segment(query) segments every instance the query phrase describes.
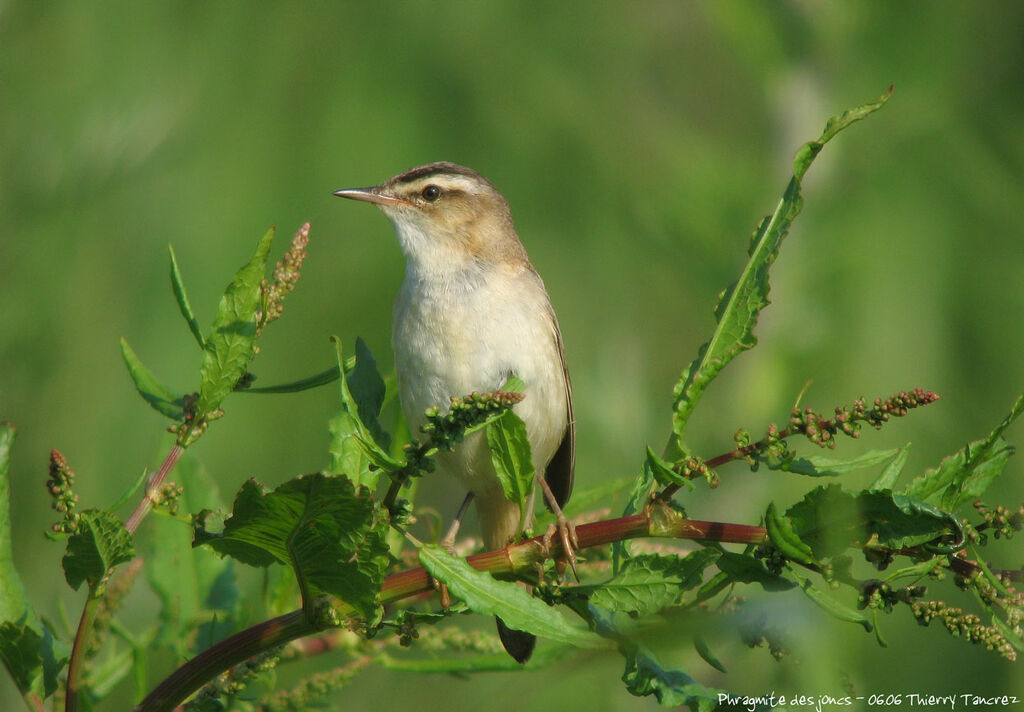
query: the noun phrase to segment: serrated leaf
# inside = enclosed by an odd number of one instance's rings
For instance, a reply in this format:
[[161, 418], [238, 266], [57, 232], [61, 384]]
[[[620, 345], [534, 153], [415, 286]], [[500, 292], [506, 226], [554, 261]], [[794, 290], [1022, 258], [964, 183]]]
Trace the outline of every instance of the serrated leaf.
[[[531, 493], [535, 475], [535, 471], [525, 424], [513, 411], [508, 410], [487, 425], [486, 432], [492, 463], [506, 499], [518, 503], [522, 517], [526, 510], [526, 503]], [[520, 531], [524, 523], [520, 520]]]
[[789, 520], [778, 513], [775, 503], [771, 502], [768, 507], [765, 517], [765, 527], [768, 538], [787, 558], [800, 563], [809, 565], [818, 563], [814, 556], [812, 549], [804, 542], [790, 524]]
[[205, 341], [187, 295], [174, 250], [173, 245], [168, 245], [170, 257], [170, 276], [174, 295], [180, 311], [190, 330], [201, 349], [205, 346]]
[[807, 578], [800, 574], [791, 567], [787, 566], [790, 574], [797, 581], [802, 592], [823, 610], [832, 616], [840, 620], [859, 624], [868, 632], [872, 632], [874, 627], [872, 623], [861, 611], [851, 608], [816, 586]]
[[275, 562], [290, 565], [294, 571], [306, 604], [322, 594], [330, 594], [349, 604], [364, 616], [372, 618], [377, 614], [377, 594], [390, 558], [384, 540], [387, 527], [367, 489], [354, 487], [347, 477], [312, 474], [292, 479], [269, 493], [254, 480], [247, 481], [236, 495], [231, 516], [224, 522], [223, 531], [216, 533], [205, 526], [205, 518], [198, 519], [194, 534], [195, 546], [206, 544], [219, 552], [251, 566], [267, 566]]
[[753, 235], [749, 250], [749, 259], [737, 281], [724, 290], [715, 308], [716, 327], [710, 340], [700, 348], [697, 356], [683, 373], [674, 388], [673, 439], [665, 453], [671, 457], [689, 452], [685, 444], [685, 433], [688, 420], [707, 386], [728, 363], [740, 353], [757, 345], [753, 331], [761, 311], [767, 305], [769, 292], [768, 273], [792, 222], [802, 210], [801, 183], [804, 174], [822, 147], [849, 124], [865, 117], [882, 106], [891, 94], [891, 89], [876, 102], [852, 109], [830, 119], [818, 141], [807, 142], [798, 152], [793, 167], [793, 175], [774, 213], [760, 223]]
[[780, 461], [765, 457], [758, 459], [770, 469], [784, 471], [816, 477], [832, 477], [876, 466], [891, 461], [900, 451], [895, 449], [888, 450], [872, 450], [859, 455], [848, 457], [815, 456], [805, 457], [796, 457], [784, 461]]
[[76, 591], [84, 581], [88, 583], [91, 595], [97, 595], [109, 569], [134, 558], [135, 554], [131, 535], [116, 516], [104, 510], [90, 509], [80, 513], [77, 533], [69, 537], [65, 554], [62, 560], [66, 581]]
[[908, 442], [904, 447], [900, 449], [896, 456], [888, 462], [874, 482], [867, 488], [870, 490], [892, 490], [904, 468], [907, 461], [912, 444]]
[[419, 550], [420, 561], [434, 578], [448, 585], [450, 592], [475, 612], [500, 617], [509, 628], [530, 633], [557, 642], [582, 648], [596, 648], [605, 647], [606, 643], [600, 636], [569, 623], [558, 610], [531, 596], [518, 585], [496, 580], [488, 574], [476, 570], [464, 560], [451, 555], [438, 546], [422, 545]]
[[958, 522], [947, 513], [920, 500], [886, 491], [865, 491], [855, 494], [845, 491], [838, 485], [830, 485], [810, 491], [802, 501], [792, 506], [786, 514], [798, 536], [811, 547], [816, 558], [823, 559], [842, 552], [854, 542], [864, 544], [876, 536], [879, 544], [896, 549], [918, 545], [935, 540], [958, 529]]
[[173, 392], [158, 380], [140, 360], [124, 338], [120, 339], [122, 356], [130, 375], [137, 390], [144, 400], [160, 413], [173, 420], [180, 420], [184, 417], [182, 396]]
[[684, 557], [649, 554], [635, 556], [626, 561], [619, 572], [610, 580], [602, 584], [578, 586], [576, 590], [586, 595], [591, 603], [611, 611], [627, 612], [640, 616], [656, 612], [678, 603], [683, 593], [701, 584], [704, 571], [718, 559], [720, 552], [714, 549], [699, 549]]
[[[716, 562], [719, 569], [728, 576], [730, 580], [742, 583], [757, 583], [766, 591], [781, 591], [790, 589], [794, 587], [793, 582], [779, 575], [769, 572], [764, 563], [750, 555], [727, 552], [723, 552]], [[716, 582], [715, 587], [721, 589], [721, 584]], [[702, 590], [701, 598], [705, 597]]]
[[929, 470], [911, 482], [902, 492], [906, 495], [937, 504], [949, 511], [955, 511], [962, 503], [980, 497], [1005, 468], [1008, 459], [1016, 449], [1000, 437], [1006, 428], [1024, 412], [1024, 394], [1018, 398], [1010, 412], [989, 434], [984, 440], [977, 440], [943, 459], [937, 468]]
[[622, 680], [630, 693], [638, 697], [653, 695], [663, 707], [677, 707], [685, 705], [696, 712], [710, 712], [718, 707], [719, 690], [706, 687], [697, 682], [682, 670], [663, 667], [653, 653], [640, 645], [622, 651], [626, 660]]
[[245, 371], [254, 354], [254, 345], [257, 329], [257, 317], [261, 296], [261, 283], [265, 274], [269, 251], [274, 237], [274, 229], [270, 228], [259, 241], [254, 255], [235, 275], [221, 299], [211, 331], [205, 342], [200, 373], [200, 388], [196, 411], [201, 415], [209, 414], [219, 408], [222, 401], [233, 390]]

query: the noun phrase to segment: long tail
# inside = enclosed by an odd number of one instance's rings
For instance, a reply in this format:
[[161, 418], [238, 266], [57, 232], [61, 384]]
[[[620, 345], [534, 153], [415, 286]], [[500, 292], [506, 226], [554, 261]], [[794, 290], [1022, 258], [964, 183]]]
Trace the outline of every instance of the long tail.
[[[519, 527], [520, 509], [518, 505], [505, 499], [499, 489], [497, 497], [476, 497], [476, 504], [482, 535], [486, 548], [492, 550], [506, 546], [513, 540]], [[500, 619], [496, 617], [498, 635], [505, 649], [513, 659], [520, 663], [525, 663], [530, 657], [536, 644], [536, 635], [510, 628]]]

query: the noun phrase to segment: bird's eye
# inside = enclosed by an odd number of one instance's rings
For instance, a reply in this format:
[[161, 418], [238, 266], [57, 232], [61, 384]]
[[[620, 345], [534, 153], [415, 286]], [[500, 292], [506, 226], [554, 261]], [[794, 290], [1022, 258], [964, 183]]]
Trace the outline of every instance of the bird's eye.
[[424, 199], [429, 202], [434, 202], [441, 196], [441, 189], [435, 185], [428, 185], [423, 189], [421, 194]]

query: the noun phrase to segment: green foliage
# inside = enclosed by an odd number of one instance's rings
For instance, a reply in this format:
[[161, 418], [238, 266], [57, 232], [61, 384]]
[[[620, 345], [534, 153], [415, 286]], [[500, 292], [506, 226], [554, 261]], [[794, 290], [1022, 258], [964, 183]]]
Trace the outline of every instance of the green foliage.
[[674, 437], [670, 442], [667, 455], [677, 456], [689, 453], [685, 440], [686, 425], [705, 389], [724, 367], [741, 352], [753, 348], [757, 342], [753, 334], [761, 310], [768, 305], [768, 272], [775, 259], [792, 222], [802, 210], [801, 182], [806, 171], [825, 144], [853, 122], [860, 120], [882, 107], [892, 94], [891, 88], [876, 102], [852, 109], [829, 119], [820, 138], [807, 143], [798, 152], [793, 164], [793, 176], [775, 212], [760, 223], [752, 235], [749, 250], [750, 257], [739, 279], [723, 291], [715, 309], [716, 327], [710, 340], [701, 347], [696, 358], [683, 373], [674, 389]]
[[700, 585], [703, 581], [705, 570], [716, 563], [722, 552], [710, 548], [692, 552], [684, 557], [647, 554], [630, 557], [614, 577], [604, 583], [579, 586], [576, 591], [586, 596], [589, 602], [610, 611], [641, 615], [651, 614], [679, 604], [682, 594]]
[[66, 663], [67, 647], [55, 641], [47, 627], [38, 629], [28, 624], [19, 624], [4, 620], [0, 625], [0, 656], [9, 674], [23, 694], [31, 693], [46, 699], [58, 689], [58, 674]]
[[390, 437], [383, 431], [378, 419], [384, 396], [383, 380], [377, 371], [376, 364], [366, 344], [358, 338], [356, 359], [351, 368], [347, 368], [340, 340], [335, 338], [339, 371], [347, 374], [339, 380], [341, 401], [340, 409], [329, 423], [331, 438], [329, 450], [331, 457], [329, 468], [332, 473], [348, 475], [356, 484], [374, 488], [380, 473], [370, 467], [396, 469], [401, 465], [388, 454]]
[[521, 518], [525, 516], [527, 501], [531, 494], [535, 476], [535, 471], [525, 424], [513, 411], [509, 410], [489, 423], [486, 428], [486, 434], [491, 454], [491, 461], [500, 482], [505, 498], [519, 504], [521, 515], [519, 530], [523, 529], [524, 523]]
[[795, 457], [787, 460], [775, 460], [769, 457], [761, 459], [769, 468], [773, 469], [816, 477], [832, 477], [874, 467], [892, 461], [901, 451], [896, 449], [880, 451], [872, 450], [857, 456], [840, 458], [824, 456]]
[[190, 331], [201, 349], [205, 348], [205, 341], [187, 295], [173, 247], [169, 243], [168, 247], [170, 258], [170, 276], [174, 295], [182, 316], [186, 321]]
[[942, 460], [938, 467], [927, 471], [910, 483], [904, 491], [906, 495], [934, 503], [951, 512], [963, 503], [981, 496], [1002, 472], [1015, 449], [1001, 438], [1001, 434], [1024, 410], [1024, 396], [1021, 396], [1003, 421], [991, 431], [984, 440], [975, 441]]
[[9, 473], [11, 452], [17, 431], [10, 423], [0, 423], [0, 622], [16, 621], [26, 616], [36, 620], [34, 611], [29, 606], [24, 586], [13, 561], [10, 500], [10, 480]]
[[419, 549], [420, 561], [433, 577], [447, 585], [455, 597], [465, 602], [470, 609], [476, 612], [500, 617], [509, 628], [526, 632], [557, 642], [582, 648], [596, 648], [605, 647], [601, 638], [581, 628], [570, 624], [560, 612], [528, 594], [520, 587], [514, 584], [496, 580], [486, 573], [477, 571], [463, 560], [449, 554], [441, 548], [433, 545], [422, 545]]
[[184, 397], [174, 393], [158, 379], [141, 361], [126, 340], [122, 337], [120, 341], [122, 356], [136, 389], [145, 401], [159, 413], [173, 420], [180, 420], [184, 418]]
[[718, 706], [718, 691], [706, 687], [698, 683], [680, 669], [666, 669], [651, 652], [637, 645], [636, 649], [626, 655], [626, 666], [621, 679], [630, 693], [637, 696], [654, 695], [660, 704], [665, 707], [679, 707], [685, 705], [698, 712], [709, 712]]
[[236, 274], [221, 299], [209, 336], [205, 341], [200, 372], [200, 384], [197, 411], [200, 418], [207, 416], [219, 408], [223, 399], [231, 392], [242, 377], [254, 353], [254, 345], [257, 333], [261, 291], [260, 287], [265, 275], [270, 248], [274, 237], [274, 230], [270, 228], [258, 242], [254, 255]]
[[[292, 691], [263, 694], [261, 709], [306, 708], [368, 667], [461, 675], [486, 671], [542, 668], [580, 649], [622, 655], [624, 690], [638, 697], [653, 696], [663, 706], [713, 710], [724, 693], [704, 686], [680, 667], [663, 665], [645, 641], [664, 617], [704, 622], [715, 611], [746, 607], [744, 591], [771, 594], [799, 588], [818, 611], [881, 636], [879, 616], [905, 607], [922, 624], [940, 620], [947, 630], [1011, 658], [1023, 648], [1024, 599], [1007, 583], [1012, 575], [982, 560], [982, 548], [1021, 529], [1024, 511], [975, 503], [976, 525], [957, 510], [986, 493], [1014, 452], [1002, 435], [1024, 409], [1024, 396], [997, 427], [896, 492], [911, 446], [847, 456], [797, 456], [788, 441], [800, 435], [820, 448], [837, 448], [838, 434], [857, 437], [863, 424], [876, 428], [938, 397], [921, 389], [836, 408], [833, 416], [794, 407], [784, 428], [772, 425], [757, 443], [743, 430], [735, 435], [735, 449], [709, 459], [691, 452], [684, 438], [691, 415], [709, 384], [736, 355], [755, 346], [754, 327], [769, 298], [768, 273], [792, 221], [802, 209], [801, 180], [816, 155], [839, 131], [883, 106], [888, 95], [829, 120], [820, 138], [802, 146], [794, 161], [792, 178], [774, 214], [761, 223], [751, 239], [748, 264], [718, 300], [715, 331], [675, 385], [670, 443], [663, 458], [646, 447], [637, 476], [578, 491], [569, 511], [580, 514], [581, 583], [565, 583], [559, 572], [561, 539], [551, 534], [465, 559], [408, 534], [429, 516], [407, 485], [434, 469], [435, 455], [458, 448], [468, 435], [483, 430], [504, 495], [526, 511], [536, 473], [525, 425], [512, 409], [522, 399], [526, 384], [516, 376], [491, 393], [453, 394], [449, 403], [427, 409], [423, 429], [407, 444], [400, 417], [389, 421], [389, 386], [366, 342], [356, 339], [353, 357], [346, 357], [335, 338], [337, 366], [288, 384], [255, 388], [249, 370], [262, 329], [281, 314], [281, 299], [295, 287], [308, 239], [307, 223], [267, 280], [272, 229], [224, 291], [210, 334], [202, 336], [172, 248], [170, 281], [178, 309], [203, 353], [197, 393], [183, 397], [162, 384], [122, 339], [122, 355], [136, 388], [148, 404], [175, 422], [176, 442], [126, 525], [108, 509], [77, 511], [71, 471], [58, 451], [51, 456], [50, 494], [64, 518], [55, 530], [68, 538], [63, 570], [70, 587], [90, 586], [64, 686], [70, 708], [101, 703], [130, 672], [141, 698], [149, 681], [147, 666], [157, 650], [187, 661], [137, 705], [141, 712], [173, 709], [204, 684], [189, 709], [248, 709], [259, 690], [275, 686], [274, 668], [300, 657], [303, 649], [282, 649], [289, 641], [334, 627], [347, 630], [322, 642], [353, 656], [346, 665], [302, 680]], [[338, 412], [329, 423], [328, 472], [302, 475], [269, 490], [252, 478], [242, 483], [227, 514], [212, 481], [184, 452], [217, 416], [229, 392], [282, 393], [304, 390], [339, 380]], [[7, 472], [13, 428], [0, 429], [0, 657], [27, 700], [34, 704], [57, 691], [66, 650], [30, 608], [11, 559]], [[774, 501], [767, 504], [763, 526], [689, 520], [673, 496], [699, 479], [717, 487], [720, 467], [739, 461], [771, 471], [832, 478], [879, 467], [871, 487], [852, 491], [835, 484], [816, 487], [783, 512]], [[436, 634], [437, 622], [470, 613], [501, 618], [507, 626], [546, 640], [526, 668], [495, 652], [498, 641], [487, 633]], [[152, 623], [139, 632], [117, 620], [117, 609], [140, 570], [160, 603]], [[929, 586], [949, 575], [971, 593], [989, 621], [925, 595]], [[635, 538], [674, 537], [701, 541], [700, 549], [634, 554], [625, 542]], [[241, 589], [234, 562], [266, 570], [262, 597]], [[141, 519], [171, 491], [150, 521], [144, 561], [135, 559], [133, 535]], [[695, 633], [696, 654], [723, 674], [728, 668]], [[430, 584], [441, 584], [448, 598], [441, 609], [412, 595], [430, 592]], [[744, 641], [768, 641], [773, 656], [783, 652], [763, 626]], [[602, 519], [617, 496], [627, 499], [623, 518]], [[880, 580], [860, 569], [883, 570], [901, 557], [911, 560]], [[610, 572], [600, 544], [614, 543]], [[164, 481], [176, 464], [181, 486]], [[725, 544], [745, 544], [743, 551], [728, 551]], [[410, 645], [412, 656], [393, 651]]]
[[105, 510], [91, 509], [81, 512], [77, 531], [68, 539], [66, 552], [62, 560], [65, 578], [69, 586], [77, 590], [83, 582], [88, 584], [91, 597], [102, 593], [102, 587], [111, 569], [134, 558], [135, 554], [131, 534], [125, 530], [124, 525], [116, 516]]
[[819, 559], [833, 556], [847, 549], [853, 541], [864, 545], [873, 540], [894, 550], [936, 541], [953, 533], [962, 546], [959, 522], [947, 513], [923, 501], [885, 491], [864, 491], [854, 494], [846, 491], [837, 484], [811, 490], [802, 501], [788, 509], [786, 515], [792, 526], [792, 532], [809, 545]]
[[205, 510], [196, 520], [195, 545], [210, 545], [214, 550], [249, 566], [265, 567], [275, 563], [289, 565], [294, 571], [305, 605], [312, 606], [315, 598], [327, 594], [337, 597], [367, 618], [377, 617], [377, 594], [390, 558], [384, 540], [386, 524], [368, 490], [355, 487], [347, 477], [313, 474], [294, 479], [269, 492], [254, 480], [248, 480], [236, 496], [231, 515], [214, 529], [209, 511]]

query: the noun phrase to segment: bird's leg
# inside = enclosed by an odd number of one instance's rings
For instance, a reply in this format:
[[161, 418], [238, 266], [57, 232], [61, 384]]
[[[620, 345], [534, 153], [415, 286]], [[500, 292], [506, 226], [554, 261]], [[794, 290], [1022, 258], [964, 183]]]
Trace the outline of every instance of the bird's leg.
[[[461, 527], [462, 520], [468, 510], [470, 504], [474, 497], [474, 493], [470, 490], [464, 499], [453, 521], [444, 537], [443, 537], [438, 545], [450, 554], [455, 555], [455, 541], [458, 533]], [[440, 593], [442, 607], [446, 610], [449, 608], [451, 601], [447, 586], [433, 579], [434, 586], [439, 589]]]
[[[551, 511], [555, 514], [557, 522], [556, 526], [565, 559], [578, 582], [579, 580], [576, 564], [577, 562], [576, 551], [579, 547], [575, 526], [565, 516], [544, 476], [537, 475], [536, 480], [544, 493], [545, 498]], [[549, 547], [555, 532], [556, 528], [549, 528], [543, 539], [545, 547]]]

